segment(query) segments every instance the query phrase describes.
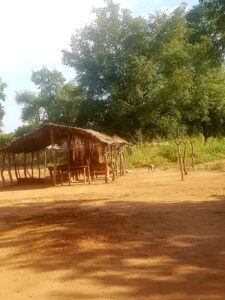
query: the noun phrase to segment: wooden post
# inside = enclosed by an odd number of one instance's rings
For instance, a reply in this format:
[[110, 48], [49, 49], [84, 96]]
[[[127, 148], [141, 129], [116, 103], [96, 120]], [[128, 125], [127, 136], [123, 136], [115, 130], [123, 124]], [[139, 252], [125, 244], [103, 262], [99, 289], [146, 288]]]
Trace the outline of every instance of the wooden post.
[[195, 166], [194, 151], [194, 144], [193, 146], [194, 142], [191, 138], [190, 140], [191, 148], [191, 152], [192, 166], [192, 170], [195, 171]]
[[184, 179], [183, 165], [182, 162], [182, 156], [180, 148], [180, 141], [175, 141], [177, 148], [178, 157], [180, 169], [181, 175], [181, 181], [185, 180]]
[[26, 153], [24, 153], [24, 177], [27, 178], [27, 173], [26, 170], [27, 172], [26, 167]]
[[127, 174], [126, 173], [126, 168], [125, 157], [124, 152], [122, 147], [122, 161], [123, 171], [123, 175]]
[[2, 161], [1, 176], [3, 184], [4, 187], [6, 184], [4, 176], [4, 172], [5, 162], [5, 154], [3, 154], [2, 157]]
[[8, 153], [8, 172], [11, 184], [12, 183], [13, 185], [13, 180], [11, 170], [11, 160], [10, 153]]
[[111, 144], [110, 148], [111, 154], [111, 165], [112, 177], [112, 181], [115, 181], [116, 177], [115, 172], [115, 166], [113, 156], [113, 147]]
[[16, 179], [18, 182], [18, 177], [17, 168], [16, 155], [14, 152], [13, 157], [14, 163], [14, 167]]
[[120, 176], [125, 174], [125, 171], [124, 158], [122, 149], [120, 149]]
[[187, 169], [186, 166], [186, 160], [187, 146], [187, 142], [185, 139], [184, 143], [184, 147], [183, 158], [183, 166], [184, 174], [187, 175], [188, 175]]
[[91, 161], [87, 160], [87, 173], [88, 183], [90, 184], [91, 183], [91, 179], [90, 168], [90, 162]]
[[116, 177], [118, 177], [118, 150], [116, 146], [115, 148], [115, 169]]
[[83, 168], [84, 184], [86, 184], [86, 167]]
[[37, 151], [36, 153], [37, 159], [38, 173], [39, 174], [38, 177], [40, 180], [41, 176], [40, 165], [40, 161], [39, 152]]
[[34, 177], [33, 168], [34, 154], [32, 150], [31, 157], [31, 173], [32, 179]]
[[52, 128], [51, 127], [50, 132], [51, 143], [52, 149], [51, 148], [52, 153], [52, 157], [54, 166], [53, 169], [54, 173], [53, 171], [53, 185], [56, 186], [56, 173], [57, 169], [56, 164], [56, 154], [54, 148], [54, 133]]
[[67, 155], [68, 171], [68, 180], [70, 186], [71, 184], [71, 175], [70, 160], [70, 151], [71, 141], [69, 133], [67, 135]]
[[18, 152], [17, 159], [18, 164], [16, 163], [19, 167], [17, 168], [18, 172], [18, 177], [21, 178], [20, 174], [20, 170], [19, 159], [20, 154]]
[[46, 175], [47, 161], [47, 152], [45, 148], [44, 153], [44, 179]]
[[104, 154], [105, 160], [105, 183], [108, 183], [109, 181], [109, 169], [107, 161], [107, 153]]
[[91, 154], [90, 156], [91, 152], [90, 142], [88, 139], [88, 152], [87, 167], [87, 175], [89, 184], [91, 183], [91, 179], [90, 168]]

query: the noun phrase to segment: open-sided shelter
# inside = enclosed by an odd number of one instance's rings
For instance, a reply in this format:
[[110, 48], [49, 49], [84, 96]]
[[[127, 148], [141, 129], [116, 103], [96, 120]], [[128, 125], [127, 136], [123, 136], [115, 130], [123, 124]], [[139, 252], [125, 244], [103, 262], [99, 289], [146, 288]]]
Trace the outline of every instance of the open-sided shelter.
[[[44, 125], [33, 132], [16, 139], [7, 147], [0, 149], [0, 154], [2, 159], [1, 174], [1, 179], [5, 185], [4, 171], [8, 171], [10, 180], [13, 181], [12, 176], [12, 170], [14, 170], [17, 181], [23, 181], [30, 178], [35, 178], [34, 173], [34, 158], [36, 158], [38, 173], [38, 178], [41, 179], [40, 162], [40, 152], [43, 152], [50, 144], [51, 154], [51, 160], [52, 164], [49, 168], [51, 180], [54, 185], [58, 182], [62, 183], [66, 177], [70, 185], [72, 176], [76, 178], [82, 173], [84, 182], [89, 181], [99, 174], [105, 175], [105, 181], [108, 182], [110, 175], [114, 181], [118, 175], [125, 175], [125, 168], [124, 147], [127, 143], [124, 139], [117, 137], [111, 137], [102, 133], [88, 129], [84, 129], [76, 127], [66, 126], [49, 123]], [[57, 160], [57, 152], [55, 148], [55, 144], [62, 145], [67, 145], [66, 150], [66, 163], [60, 164]], [[22, 172], [18, 166], [20, 160], [20, 166], [22, 158]], [[28, 165], [30, 166], [30, 171], [28, 171]], [[28, 163], [28, 157], [31, 162]]]

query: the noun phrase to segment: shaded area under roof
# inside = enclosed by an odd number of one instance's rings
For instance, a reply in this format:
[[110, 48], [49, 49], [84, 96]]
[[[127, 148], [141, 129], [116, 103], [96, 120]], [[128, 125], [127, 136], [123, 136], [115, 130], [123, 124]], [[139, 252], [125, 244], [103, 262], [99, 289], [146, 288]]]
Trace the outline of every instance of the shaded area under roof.
[[105, 145], [124, 145], [128, 144], [127, 141], [119, 137], [111, 137], [105, 134], [92, 130], [88, 129], [84, 129], [76, 127], [66, 126], [49, 123], [45, 124], [34, 132], [27, 134], [15, 140], [7, 147], [0, 149], [0, 152], [5, 153], [27, 153], [41, 150], [45, 148], [51, 144], [51, 130], [54, 135], [54, 144], [62, 140], [67, 139], [68, 136], [73, 137], [71, 136], [76, 136], [80, 138], [87, 139], [93, 142], [98, 142]]

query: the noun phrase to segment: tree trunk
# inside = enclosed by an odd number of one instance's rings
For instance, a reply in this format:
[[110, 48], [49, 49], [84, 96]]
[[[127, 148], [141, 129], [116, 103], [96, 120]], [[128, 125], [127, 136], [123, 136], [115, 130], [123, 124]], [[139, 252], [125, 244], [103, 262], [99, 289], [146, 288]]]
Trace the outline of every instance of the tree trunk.
[[186, 161], [187, 147], [187, 141], [184, 141], [184, 145], [183, 160], [183, 166], [184, 174], [187, 175], [188, 175], [187, 169], [186, 166]]
[[191, 148], [191, 152], [192, 166], [192, 170], [195, 171], [195, 166], [194, 151], [194, 141], [190, 139]]
[[185, 180], [184, 179], [184, 174], [182, 160], [183, 162], [182, 158], [182, 154], [180, 148], [180, 141], [176, 141], [175, 144], [176, 142], [178, 157], [179, 164], [181, 175], [181, 181]]

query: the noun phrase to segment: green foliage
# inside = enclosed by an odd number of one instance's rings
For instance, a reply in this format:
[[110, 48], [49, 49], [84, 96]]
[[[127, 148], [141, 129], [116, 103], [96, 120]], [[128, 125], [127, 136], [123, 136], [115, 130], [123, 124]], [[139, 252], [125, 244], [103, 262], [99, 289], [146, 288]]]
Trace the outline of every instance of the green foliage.
[[[3, 82], [1, 78], [0, 79], [0, 101], [2, 101], [6, 100], [5, 99], [5, 95], [4, 90], [7, 86], [6, 83]], [[0, 103], [0, 126], [1, 128], [1, 124], [4, 114], [4, 110], [1, 102]]]
[[216, 36], [220, 46], [222, 47], [224, 53], [225, 47], [225, 4], [224, 0], [200, 0], [200, 2], [207, 10], [207, 18], [209, 22], [213, 22], [215, 25], [214, 35]]
[[[51, 71], [44, 67], [40, 70], [32, 73], [31, 79], [40, 91], [36, 94], [28, 92], [18, 93], [16, 97], [17, 102], [22, 106], [22, 120], [34, 128], [45, 122], [50, 122], [91, 128], [109, 133], [123, 136], [130, 140], [137, 141], [141, 137], [142, 141], [153, 139], [159, 137], [169, 139], [181, 139], [188, 136], [203, 135], [205, 140], [225, 135], [225, 79], [223, 47], [224, 31], [222, 14], [224, 7], [222, 0], [203, 0], [187, 13], [185, 4], [181, 5], [171, 13], [157, 13], [146, 18], [142, 17], [135, 17], [127, 10], [122, 9], [111, 0], [105, 0], [105, 7], [94, 9], [96, 17], [92, 23], [76, 31], [71, 38], [70, 50], [63, 51], [63, 63], [75, 69], [77, 77], [77, 86], [71, 83], [65, 85], [65, 80], [61, 73], [55, 70]], [[161, 158], [174, 162], [173, 149], [161, 150]]]
[[16, 102], [22, 106], [22, 120], [30, 126], [18, 130], [21, 131], [31, 128], [35, 129], [41, 125], [42, 123], [49, 122], [67, 125], [76, 125], [77, 119], [80, 112], [80, 106], [85, 97], [81, 89], [72, 83], [65, 84], [65, 80], [61, 73], [55, 70], [51, 71], [44, 67], [40, 70], [32, 73], [31, 79], [38, 88], [39, 92], [37, 94], [27, 91], [21, 92], [16, 94]]
[[225, 95], [223, 86], [225, 77], [221, 62], [221, 57], [212, 34], [215, 30], [215, 25], [212, 21], [208, 30], [205, 21], [208, 8], [202, 5], [194, 8], [187, 15], [185, 4], [178, 7], [171, 15], [160, 13], [150, 16], [148, 20], [141, 17], [133, 17], [129, 11], [120, 9], [118, 5], [109, 0], [104, 8], [95, 9], [96, 17], [93, 23], [76, 32], [71, 39], [71, 51], [63, 51], [63, 61], [67, 65], [76, 69], [78, 83], [87, 92], [87, 100], [81, 104], [82, 126], [86, 126], [112, 133], [116, 133], [129, 138], [137, 131], [141, 131], [144, 137], [153, 138], [160, 136], [169, 138], [186, 134], [203, 133], [206, 140], [209, 136], [215, 136], [222, 134], [225, 118], [223, 111]]
[[14, 135], [10, 133], [11, 134], [8, 134], [0, 133], [0, 148], [6, 147], [6, 146], [10, 145], [10, 144], [14, 138]]
[[14, 134], [16, 138], [23, 136], [23, 135], [28, 134], [35, 130], [36, 128], [35, 126], [31, 125], [24, 125], [20, 126], [16, 129]]
[[[164, 167], [172, 166], [178, 162], [176, 144], [172, 141], [167, 142], [158, 140], [151, 143], [145, 143], [137, 144], [127, 148], [125, 153], [127, 162], [127, 166], [130, 168], [137, 167], [146, 167], [148, 164], [153, 163], [163, 168]], [[205, 144], [203, 137], [199, 136], [194, 139], [194, 152], [195, 160], [196, 164], [205, 164], [214, 161], [225, 159], [225, 139], [220, 139], [210, 138]], [[191, 151], [190, 143], [188, 143], [187, 154], [187, 165], [191, 166], [191, 159], [190, 155]]]

